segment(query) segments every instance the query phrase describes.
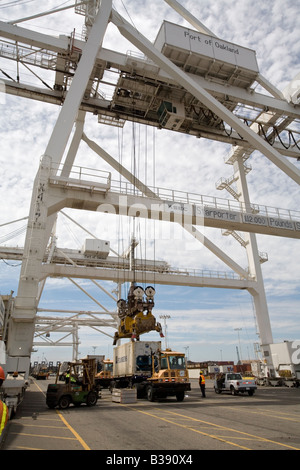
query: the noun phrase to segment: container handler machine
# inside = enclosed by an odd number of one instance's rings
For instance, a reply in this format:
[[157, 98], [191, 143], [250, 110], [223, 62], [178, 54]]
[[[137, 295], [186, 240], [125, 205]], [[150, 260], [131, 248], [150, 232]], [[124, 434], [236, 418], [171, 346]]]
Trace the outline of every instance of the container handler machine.
[[184, 353], [176, 352], [170, 350], [162, 351], [160, 341], [139, 341], [135, 342], [128, 342], [114, 348], [113, 373], [113, 379], [111, 383], [111, 388], [131, 388], [135, 387], [137, 390], [137, 398], [146, 398], [150, 401], [171, 396], [176, 396], [177, 401], [183, 401], [185, 396], [185, 392], [191, 389], [189, 379]]
[[185, 357], [184, 353], [175, 352], [170, 349], [163, 351], [158, 350], [158, 356], [152, 355], [152, 375], [147, 380], [147, 381], [139, 385], [138, 390], [139, 396], [147, 397], [148, 401], [153, 401], [157, 398], [165, 398], [169, 396], [176, 396], [177, 401], [183, 401], [185, 396], [185, 392], [191, 390], [188, 373], [186, 366]]
[[71, 403], [76, 406], [78, 406], [84, 403], [88, 406], [95, 406], [97, 402], [101, 388], [95, 381], [96, 366], [96, 362], [94, 358], [90, 359], [83, 359], [79, 362], [70, 362], [68, 373], [66, 377], [66, 382], [62, 384], [58, 384], [59, 370], [57, 372], [56, 380], [55, 384], [49, 384], [47, 389], [46, 402], [47, 406], [52, 409], [58, 406], [61, 409], [67, 409]]
[[[155, 330], [159, 332], [161, 337], [164, 337], [162, 330], [161, 324], [156, 322], [156, 320], [152, 313], [152, 310], [154, 306], [154, 300], [155, 290], [152, 286], [148, 286], [145, 290], [140, 286], [137, 286], [135, 282], [133, 282], [130, 287], [127, 300], [119, 299], [117, 303], [118, 311], [118, 315], [120, 320], [118, 330], [115, 334], [113, 344], [116, 345], [119, 339], [127, 338], [139, 340], [140, 335], [147, 332]], [[146, 299], [144, 299], [144, 294], [146, 295]]]
[[[113, 369], [113, 377], [109, 389], [133, 387], [137, 388], [137, 398], [147, 397], [149, 401], [153, 401], [157, 398], [164, 398], [168, 396], [176, 396], [178, 401], [184, 400], [185, 391], [190, 390], [190, 385], [185, 360], [185, 354], [171, 351], [171, 350], [162, 351], [160, 341], [140, 341], [140, 335], [154, 330], [160, 333], [160, 337], [164, 337], [161, 324], [157, 322], [153, 314], [155, 289], [150, 285], [144, 289], [132, 281], [128, 294], [127, 300], [121, 299], [117, 301], [118, 315], [120, 320], [118, 329], [114, 336], [113, 345], [117, 344], [118, 340], [130, 337], [130, 341], [114, 348]], [[134, 244], [132, 244], [131, 260], [133, 264], [134, 259], [133, 252]]]

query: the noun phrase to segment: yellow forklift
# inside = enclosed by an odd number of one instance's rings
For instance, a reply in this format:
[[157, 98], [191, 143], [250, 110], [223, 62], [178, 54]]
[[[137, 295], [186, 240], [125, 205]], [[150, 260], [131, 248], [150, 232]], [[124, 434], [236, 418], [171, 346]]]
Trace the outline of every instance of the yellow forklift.
[[59, 369], [58, 369], [55, 383], [48, 385], [46, 397], [46, 403], [49, 408], [53, 409], [58, 406], [61, 409], [67, 409], [72, 404], [75, 406], [80, 406], [83, 402], [88, 406], [95, 406], [100, 395], [101, 387], [95, 382], [96, 366], [95, 358], [90, 358], [86, 359], [82, 359], [80, 362], [71, 362], [70, 361], [64, 384], [58, 383], [59, 373]]

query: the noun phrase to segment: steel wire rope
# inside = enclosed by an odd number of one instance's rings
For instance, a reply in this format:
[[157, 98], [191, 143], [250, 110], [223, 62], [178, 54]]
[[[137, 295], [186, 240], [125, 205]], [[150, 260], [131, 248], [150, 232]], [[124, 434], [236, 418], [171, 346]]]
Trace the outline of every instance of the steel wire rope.
[[[148, 130], [146, 125], [145, 128], [145, 136], [144, 141], [145, 151], [144, 155], [145, 159], [144, 166], [144, 173], [145, 185], [147, 186], [148, 183], [147, 178], [148, 157]], [[144, 217], [144, 223], [145, 243], [145, 275], [146, 277], [147, 261], [147, 253], [148, 233], [148, 226], [149, 228], [148, 219]]]
[[8, 263], [5, 259], [1, 257], [1, 259], [0, 257], [1, 261], [3, 261], [7, 266], [12, 267], [18, 267], [22, 265], [22, 262], [18, 263], [20, 264], [13, 265]]
[[280, 132], [279, 134], [277, 127], [273, 126], [273, 130], [277, 136], [281, 144], [285, 149], [289, 149], [291, 144], [291, 131], [288, 132], [289, 137], [289, 141], [288, 145], [285, 145], [285, 144], [282, 140], [280, 136]]
[[269, 140], [266, 134], [262, 125], [263, 124], [258, 123], [259, 131], [259, 135], [263, 135], [264, 139], [265, 137], [266, 142], [267, 142], [272, 146], [274, 142], [274, 140], [272, 144], [271, 139]]
[[[135, 122], [133, 118], [132, 125], [132, 137], [131, 158], [131, 172], [133, 175], [133, 193], [135, 196], [136, 192], [136, 186], [135, 182], [136, 178], [136, 149]], [[135, 248], [133, 247], [133, 263], [131, 266], [131, 270], [133, 267], [133, 283], [137, 282], [136, 281], [136, 266], [135, 261], [134, 250]], [[133, 216], [132, 219], [132, 242], [135, 237], [136, 228], [135, 223], [135, 216]], [[134, 101], [133, 104], [134, 106]]]
[[[138, 192], [136, 186], [136, 181], [138, 178], [137, 172], [138, 172], [137, 158], [136, 145], [136, 128], [137, 124], [135, 120], [135, 90], [134, 88], [135, 80], [133, 80], [132, 103], [132, 115], [133, 117], [131, 129], [132, 129], [131, 152], [131, 172], [133, 176], [133, 195], [135, 196]], [[134, 252], [135, 247], [133, 250], [133, 266], [130, 267], [133, 268], [133, 282], [136, 283], [136, 266]], [[135, 238], [136, 228], [136, 216], [132, 216], [132, 226], [133, 226], [132, 230], [133, 236], [129, 239]], [[139, 158], [139, 151], [138, 153], [138, 160]]]
[[288, 140], [289, 138], [288, 144], [285, 144], [281, 137], [277, 127], [276, 126], [272, 126], [273, 136], [269, 137], [267, 135], [263, 128], [262, 124], [258, 123], [259, 129], [259, 135], [263, 135], [264, 139], [272, 146], [274, 146], [276, 135], [281, 144], [285, 149], [289, 149], [291, 146], [292, 140], [299, 151], [300, 149], [300, 148], [295, 139], [294, 134], [292, 130], [286, 130], [288, 133]]
[[[137, 148], [136, 159], [136, 164], [135, 173], [134, 177], [139, 179], [140, 175], [140, 171], [139, 173], [140, 168], [141, 146], [141, 138], [140, 125], [137, 125], [137, 131], [138, 129], [137, 136], [137, 140], [136, 144]], [[140, 217], [139, 217], [135, 220], [136, 226], [136, 238], [137, 238], [140, 255], [141, 262], [142, 260], [143, 262], [142, 253], [142, 237], [141, 232]], [[144, 280], [143, 269], [142, 272], [142, 284], [144, 284]]]
[[297, 141], [295, 139], [294, 135], [292, 131], [288, 131], [291, 133], [291, 136], [295, 146], [300, 150], [300, 146], [299, 148]]
[[27, 226], [28, 225], [26, 225], [19, 228], [14, 230], [15, 231], [10, 232], [7, 234], [0, 237], [0, 243], [4, 243], [26, 232]]
[[[121, 293], [119, 288], [120, 284], [120, 271], [121, 269], [125, 270], [125, 259], [123, 256], [122, 265], [121, 264], [121, 259], [120, 252], [124, 253], [124, 234], [123, 215], [119, 215], [118, 219], [118, 223], [116, 229], [117, 242], [118, 250], [118, 274], [117, 278], [118, 290], [118, 294], [119, 298], [122, 298], [122, 284], [121, 287]], [[122, 191], [122, 177], [121, 170], [123, 163], [123, 153], [124, 131], [122, 127], [122, 131], [118, 127], [118, 148], [119, 170], [119, 188], [120, 194]]]
[[67, 232], [69, 232], [69, 233], [73, 238], [77, 245], [80, 250], [81, 247], [81, 243], [79, 239], [77, 237], [75, 233], [71, 228], [69, 223], [68, 222], [67, 220], [64, 224], [64, 226]]
[[130, 22], [131, 22], [133, 27], [137, 30], [137, 29], [127, 9], [123, 1], [124, 0], [121, 0], [121, 2], [129, 18]]
[[0, 9], [3, 9], [16, 6], [20, 6], [24, 5], [28, 3], [31, 3], [37, 0], [22, 0], [24, 1], [18, 0], [14, 0], [7, 3], [0, 5]]
[[[146, 288], [147, 272], [147, 251], [148, 233], [148, 229], [147, 218], [144, 219], [144, 231], [142, 235], [142, 224], [140, 218], [139, 219], [140, 244], [140, 257], [142, 262], [144, 266], [142, 269], [142, 277], [144, 288]], [[148, 160], [147, 153], [147, 145], [148, 141], [147, 136], [147, 126], [145, 126], [144, 140], [142, 140], [141, 128], [140, 127], [139, 142], [139, 170], [140, 168], [139, 176], [143, 171], [140, 169], [142, 158], [142, 144], [143, 146], [143, 163], [145, 170], [145, 176], [144, 176], [146, 187], [147, 185], [147, 175], [146, 177], [147, 171]], [[144, 241], [144, 250], [142, 244], [142, 238]]]
[[[0, 10], [2, 9], [15, 7], [19, 7], [35, 1], [38, 1], [36, 0], [14, 0], [12, 1], [2, 5], [0, 3]], [[61, 7], [69, 3], [74, 0], [68, 0], [55, 6], [50, 9], [40, 13], [40, 14], [45, 13], [51, 12], [56, 9]]]
[[[152, 171], [153, 175], [153, 187], [155, 192], [156, 190], [156, 129], [157, 128], [153, 127], [152, 132], [152, 163], [153, 167]], [[154, 227], [153, 228], [153, 251], [154, 267], [154, 271], [153, 275], [154, 281], [153, 286], [155, 290], [156, 282], [156, 221], [154, 218], [153, 223]]]

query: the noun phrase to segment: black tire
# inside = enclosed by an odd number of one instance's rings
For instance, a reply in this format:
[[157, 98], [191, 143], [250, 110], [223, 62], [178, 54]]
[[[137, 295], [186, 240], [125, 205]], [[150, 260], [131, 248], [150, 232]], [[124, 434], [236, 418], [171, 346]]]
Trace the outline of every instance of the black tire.
[[55, 405], [51, 403], [47, 403], [48, 408], [50, 409], [54, 409], [55, 407]]
[[222, 389], [216, 388], [215, 389], [215, 393], [217, 394], [221, 394], [222, 391], [220, 390]]
[[255, 392], [254, 390], [249, 390], [248, 393], [249, 396], [253, 396]]
[[59, 400], [58, 405], [60, 409], [67, 409], [69, 406], [71, 402], [71, 400], [69, 396], [67, 395], [63, 395]]
[[182, 402], [183, 401], [185, 396], [185, 392], [183, 391], [184, 392], [179, 392], [176, 394], [176, 398], [178, 402]]
[[86, 401], [87, 406], [95, 406], [97, 402], [98, 398], [98, 396], [96, 392], [94, 391], [90, 391], [87, 396]]
[[111, 381], [109, 385], [109, 390], [112, 394], [112, 390], [115, 388], [120, 388], [118, 387], [117, 386], [117, 385], [116, 381]]
[[137, 399], [143, 398], [145, 395], [145, 389], [144, 385], [137, 383], [136, 385], [135, 383], [135, 387], [137, 392]]
[[232, 386], [231, 385], [230, 390], [232, 395], [238, 395], [239, 392], [235, 390], [236, 389]]
[[153, 387], [150, 385], [149, 384], [146, 390], [146, 393], [148, 401], [153, 402], [155, 398], [154, 393]]

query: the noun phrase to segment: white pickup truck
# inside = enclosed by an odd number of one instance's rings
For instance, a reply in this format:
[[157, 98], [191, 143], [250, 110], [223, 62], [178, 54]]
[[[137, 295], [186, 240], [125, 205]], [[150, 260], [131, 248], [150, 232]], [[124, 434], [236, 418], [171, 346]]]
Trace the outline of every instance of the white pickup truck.
[[215, 392], [219, 394], [224, 391], [229, 392], [234, 395], [241, 393], [248, 393], [249, 396], [252, 396], [257, 388], [256, 384], [255, 379], [251, 378], [243, 378], [240, 373], [223, 373], [225, 374], [220, 374], [216, 377], [214, 385]]

